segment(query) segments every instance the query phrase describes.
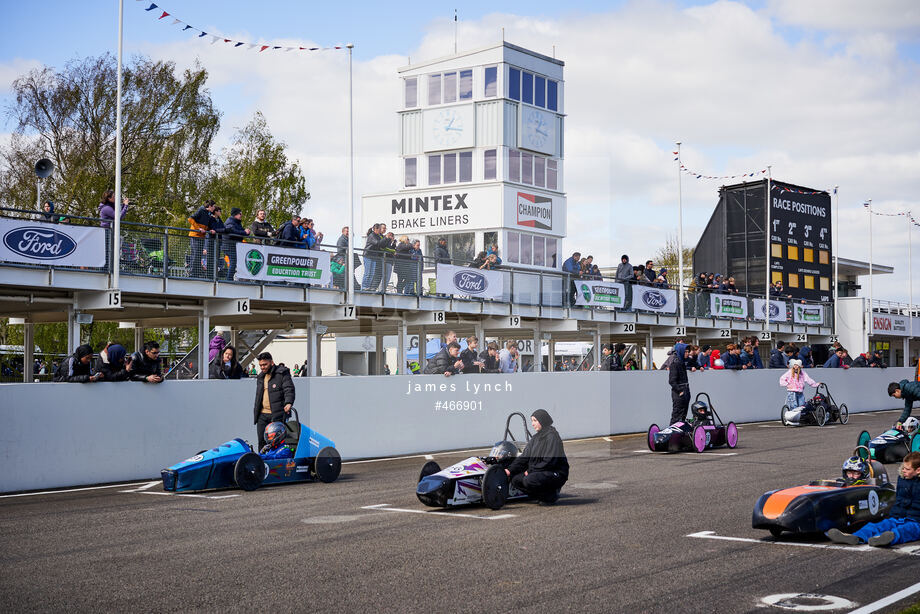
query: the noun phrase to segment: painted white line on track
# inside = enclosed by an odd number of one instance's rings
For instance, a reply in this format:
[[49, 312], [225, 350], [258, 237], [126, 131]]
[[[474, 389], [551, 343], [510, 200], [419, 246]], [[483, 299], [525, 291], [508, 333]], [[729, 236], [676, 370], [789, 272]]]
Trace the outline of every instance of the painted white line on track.
[[603, 437], [603, 440], [609, 442], [613, 442], [613, 439], [610, 437]]
[[24, 497], [31, 496], [55, 494], [94, 490], [121, 487], [139, 486], [147, 483], [145, 482], [138, 482], [140, 483], [116, 484], [102, 486], [86, 487], [72, 489], [56, 490], [37, 492], [0, 495], [0, 498]]
[[920, 582], [902, 590], [850, 612], [850, 614], [869, 614], [883, 608], [902, 600], [910, 596], [920, 592]]
[[765, 541], [758, 539], [716, 535], [714, 531], [702, 531], [695, 533], [686, 535], [685, 537], [717, 540], [759, 544], [798, 547], [831, 550], [843, 550], [853, 552], [859, 552], [886, 551], [911, 556], [920, 556], [920, 552], [916, 552], [911, 548], [878, 548], [867, 545], [852, 546], [832, 544], [822, 544], [795, 542], [779, 541]]
[[145, 484], [141, 486], [136, 489], [119, 491], [123, 493], [132, 492], [142, 492], [151, 488], [154, 486], [163, 484], [161, 480], [155, 480]]
[[651, 454], [652, 452], [651, 450], [645, 449], [641, 449], [637, 450], [633, 450], [633, 453], [638, 454]]
[[429, 511], [421, 510], [398, 508], [389, 507], [391, 504], [378, 504], [376, 505], [364, 506], [360, 509], [366, 509], [375, 511], [408, 513], [428, 515], [468, 518], [486, 520], [494, 520], [511, 518], [517, 516], [514, 514], [503, 514], [492, 516], [486, 516], [471, 514], [448, 512]]

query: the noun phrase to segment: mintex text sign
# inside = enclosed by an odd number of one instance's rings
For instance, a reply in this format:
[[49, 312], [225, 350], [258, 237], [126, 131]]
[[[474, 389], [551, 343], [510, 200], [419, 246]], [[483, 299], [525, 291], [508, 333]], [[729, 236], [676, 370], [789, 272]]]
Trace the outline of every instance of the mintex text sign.
[[465, 231], [501, 227], [500, 217], [502, 192], [499, 186], [457, 186], [451, 189], [416, 190], [363, 197], [363, 228], [367, 228], [376, 223], [385, 223], [387, 227], [398, 235], [405, 234]]

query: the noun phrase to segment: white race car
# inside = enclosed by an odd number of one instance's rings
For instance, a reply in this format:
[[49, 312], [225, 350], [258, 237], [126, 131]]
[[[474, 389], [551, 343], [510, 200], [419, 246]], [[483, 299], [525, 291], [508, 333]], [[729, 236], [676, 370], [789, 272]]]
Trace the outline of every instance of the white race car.
[[[482, 503], [493, 510], [501, 508], [508, 499], [523, 498], [529, 496], [510, 486], [505, 469], [524, 448], [532, 436], [527, 427], [527, 419], [521, 412], [514, 412], [508, 416], [502, 441], [497, 442], [485, 457], [470, 457], [443, 470], [435, 461], [428, 461], [421, 470], [416, 491], [417, 496], [423, 504], [433, 507], [449, 507]], [[510, 421], [514, 415], [520, 416], [524, 424], [525, 442], [515, 441], [510, 429]]]

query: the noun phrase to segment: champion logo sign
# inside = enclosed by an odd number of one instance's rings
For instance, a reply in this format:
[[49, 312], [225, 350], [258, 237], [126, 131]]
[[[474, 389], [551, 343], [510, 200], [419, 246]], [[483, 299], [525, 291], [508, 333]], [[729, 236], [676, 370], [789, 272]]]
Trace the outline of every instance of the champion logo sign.
[[8, 231], [3, 237], [3, 244], [12, 251], [25, 257], [42, 260], [56, 260], [66, 257], [76, 250], [77, 244], [70, 236], [60, 231], [31, 227], [24, 227]]
[[459, 291], [470, 294], [480, 294], [485, 292], [488, 287], [488, 281], [484, 275], [478, 272], [472, 271], [461, 271], [454, 274], [453, 278], [453, 282]]
[[663, 307], [667, 304], [667, 299], [661, 292], [654, 290], [645, 292], [642, 296], [642, 301], [649, 307], [655, 309], [659, 309]]

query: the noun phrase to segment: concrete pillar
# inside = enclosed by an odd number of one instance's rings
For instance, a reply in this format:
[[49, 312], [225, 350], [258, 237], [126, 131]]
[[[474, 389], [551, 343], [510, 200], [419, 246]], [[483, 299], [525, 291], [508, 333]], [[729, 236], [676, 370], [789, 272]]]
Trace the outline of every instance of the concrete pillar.
[[317, 338], [316, 321], [309, 319], [307, 327], [307, 359], [308, 373], [311, 378], [317, 376], [318, 370], [318, 354], [317, 349], [318, 343]]
[[548, 345], [548, 370], [553, 373], [555, 366], [555, 339], [550, 338]]
[[542, 360], [543, 356], [542, 349], [542, 338], [539, 320], [536, 320], [533, 331], [533, 372], [535, 373], [542, 372]]
[[375, 375], [384, 375], [385, 350], [384, 345], [384, 336], [380, 331], [375, 334]]
[[31, 383], [34, 379], [34, 334], [33, 323], [27, 321], [22, 325], [24, 326], [23, 349], [24, 349], [23, 378], [23, 383]]
[[646, 360], [646, 370], [653, 370], [653, 336], [650, 331], [646, 338], [646, 351], [647, 355]]
[[[322, 343], [323, 333], [321, 334], [318, 329], [315, 336], [315, 359], [314, 363], [315, 367], [311, 372], [315, 377], [321, 377], [323, 372], [322, 369]], [[319, 323], [317, 323], [317, 328], [319, 328]]]
[[910, 366], [910, 336], [903, 339], [903, 362], [902, 366], [906, 367]]
[[143, 333], [144, 331], [143, 327], [136, 325], [134, 329], [134, 352], [143, 352], [144, 337]]
[[426, 349], [427, 343], [427, 333], [426, 328], [423, 326], [419, 328], [419, 353], [418, 351], [420, 369], [423, 374], [427, 365]]
[[397, 364], [394, 373], [404, 374], [408, 373], [406, 354], [406, 338], [408, 334], [407, 326], [405, 318], [401, 318], [397, 326]]
[[66, 353], [69, 354], [73, 353], [79, 344], [80, 332], [80, 326], [75, 321], [75, 312], [72, 306], [68, 304], [67, 311], [67, 346]]
[[481, 352], [486, 350], [486, 343], [485, 336], [486, 332], [483, 324], [481, 320], [475, 324], [474, 333], [479, 341], [479, 351]]
[[198, 356], [197, 360], [198, 364], [198, 379], [203, 380], [209, 379], [209, 361], [208, 361], [209, 347], [210, 317], [203, 313], [198, 316]]
[[602, 342], [600, 329], [599, 327], [594, 330], [593, 338], [594, 337], [594, 361], [593, 370], [599, 370], [601, 362], [601, 340]]

